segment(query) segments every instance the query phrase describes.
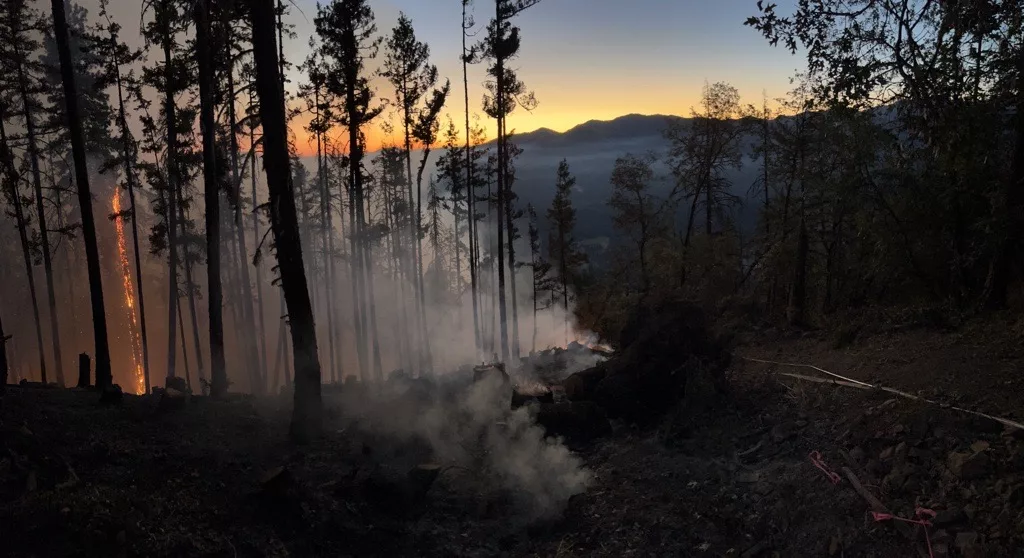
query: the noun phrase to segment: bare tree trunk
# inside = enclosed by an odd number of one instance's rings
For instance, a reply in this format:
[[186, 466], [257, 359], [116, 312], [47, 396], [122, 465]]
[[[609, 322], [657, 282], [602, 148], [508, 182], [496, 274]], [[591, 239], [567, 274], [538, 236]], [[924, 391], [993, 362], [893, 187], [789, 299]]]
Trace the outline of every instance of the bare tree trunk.
[[192, 383], [190, 367], [187, 355], [187, 345], [185, 337], [185, 329], [181, 305], [176, 303], [175, 305], [177, 315], [178, 329], [180, 336], [180, 340], [182, 351], [182, 357], [186, 383], [191, 390]]
[[112, 384], [112, 376], [102, 286], [102, 279], [93, 213], [81, 117], [79, 113], [78, 100], [69, 42], [64, 0], [51, 0], [54, 23], [54, 30], [60, 62], [67, 120], [69, 127], [76, 173], [83, 235], [86, 251], [93, 321], [96, 364], [96, 386], [102, 388]]
[[516, 267], [515, 262], [513, 209], [510, 195], [506, 202], [506, 223], [508, 235], [507, 243], [512, 319], [511, 354], [514, 363], [518, 361], [521, 352], [520, 348], [517, 295]]
[[[61, 386], [65, 385], [60, 344], [60, 334], [54, 287], [52, 261], [42, 191], [42, 184], [35, 126], [28, 91], [28, 85], [22, 64], [18, 64], [18, 76], [26, 126], [28, 156], [30, 161], [41, 247], [42, 251], [47, 294], [51, 338], [57, 384]], [[20, 49], [15, 45], [16, 54]], [[43, 374], [47, 372], [44, 365]]]
[[302, 256], [294, 199], [289, 183], [289, 164], [284, 93], [273, 38], [274, 12], [272, 0], [249, 0], [253, 37], [270, 38], [253, 42], [256, 76], [260, 99], [260, 113], [264, 129], [265, 170], [267, 174], [271, 200], [271, 219], [280, 266], [282, 288], [287, 303], [294, 349], [295, 375], [295, 388], [291, 435], [296, 442], [306, 442], [320, 434], [322, 427], [321, 377], [312, 308], [310, 302]]
[[[317, 149], [317, 174], [320, 197], [320, 206], [323, 271], [325, 275], [324, 291], [327, 307], [327, 316], [330, 377], [332, 381], [337, 381], [336, 374], [336, 353], [334, 329], [333, 296], [332, 290], [333, 282], [332, 268], [333, 269], [331, 249], [333, 244], [330, 239], [333, 235], [331, 220], [330, 199], [328, 184], [325, 175], [325, 166], [323, 160], [322, 135], [318, 129], [316, 133]], [[317, 112], [315, 118], [319, 119], [319, 91], [317, 89], [315, 103]]]
[[430, 340], [427, 327], [426, 312], [426, 303], [423, 276], [422, 243], [419, 239], [419, 233], [422, 229], [422, 179], [431, 150], [431, 145], [425, 145], [423, 155], [417, 171], [417, 194], [416, 213], [415, 217], [417, 230], [417, 236], [416, 249], [419, 254], [417, 259], [418, 265], [417, 276], [419, 296], [419, 313], [420, 331], [422, 340], [420, 349], [424, 352], [421, 356], [421, 374], [425, 372], [432, 372], [433, 363]]
[[462, 20], [463, 24], [462, 43], [462, 54], [465, 109], [465, 152], [467, 204], [468, 204], [470, 268], [475, 344], [478, 359], [482, 348], [479, 309], [477, 255], [476, 245], [478, 241], [476, 233], [475, 192], [473, 185], [473, 172], [468, 81], [468, 76], [467, 23], [467, 5], [470, 0], [463, 0]]
[[20, 179], [14, 168], [12, 155], [8, 144], [5, 125], [6, 111], [0, 110], [0, 156], [3, 160], [4, 169], [17, 224], [31, 300], [40, 366], [41, 381], [46, 383], [47, 379], [42, 332], [35, 282], [32, 265], [27, 230], [27, 224], [21, 204], [21, 198], [16, 186]]
[[805, 221], [801, 217], [793, 282], [790, 292], [789, 303], [787, 318], [790, 325], [796, 326], [805, 325], [806, 276], [807, 272], [807, 260], [809, 248], [808, 236]]
[[165, 216], [167, 223], [168, 265], [168, 308], [167, 377], [175, 377], [176, 339], [176, 330], [175, 307], [178, 303], [178, 287], [177, 270], [178, 266], [177, 247], [177, 202], [178, 188], [176, 110], [171, 84], [174, 78], [171, 63], [171, 40], [169, 23], [166, 23], [163, 36], [165, 103], [165, 114], [167, 130], [167, 152], [166, 156], [168, 197], [165, 206]]
[[361, 245], [361, 230], [356, 217], [357, 206], [356, 199], [356, 189], [353, 178], [350, 174], [348, 182], [349, 212], [350, 229], [349, 234], [350, 253], [349, 257], [352, 294], [352, 306], [354, 318], [355, 338], [359, 367], [360, 381], [368, 381], [367, 372], [366, 338], [365, 329], [365, 314], [363, 292]]
[[200, 93], [201, 124], [203, 144], [203, 163], [207, 262], [207, 292], [211, 362], [211, 396], [218, 397], [225, 395], [228, 389], [228, 383], [225, 364], [222, 314], [223, 302], [221, 279], [221, 235], [220, 200], [216, 172], [214, 102], [212, 57], [209, 22], [210, 0], [201, 0], [202, 4], [195, 7], [197, 15], [197, 47]]
[[[191, 260], [188, 254], [186, 245], [183, 260], [186, 277], [186, 293], [188, 300], [196, 356], [198, 377], [204, 381], [206, 379], [202, 348], [198, 324], [198, 314], [196, 309], [195, 294], [195, 285], [193, 277], [193, 269]], [[186, 232], [185, 224], [187, 221], [183, 203], [177, 203], [179, 222], [179, 230], [183, 238], [186, 238]]]
[[[504, 252], [504, 234], [503, 219], [505, 208], [506, 167], [505, 160], [506, 152], [504, 123], [505, 119], [505, 101], [504, 97], [505, 81], [504, 67], [505, 62], [501, 49], [496, 49], [496, 76], [495, 95], [497, 118], [497, 238], [498, 245], [497, 250], [498, 290], [500, 333], [500, 347], [501, 361], [506, 362], [509, 356], [507, 315], [505, 285]], [[501, 2], [495, 1], [495, 28], [501, 30], [503, 22]]]
[[[238, 159], [237, 120], [235, 110], [235, 88], [233, 63], [227, 67], [228, 92], [227, 99], [228, 106], [229, 146], [231, 157], [232, 182], [234, 186], [235, 207], [233, 213], [233, 222], [238, 255], [238, 269], [241, 286], [241, 301], [245, 322], [240, 329], [246, 332], [242, 348], [246, 355], [246, 362], [250, 363], [250, 381], [254, 384], [264, 385], [265, 369], [265, 356], [262, 360], [257, 353], [256, 328], [256, 318], [253, 306], [252, 282], [249, 271], [249, 264], [242, 217], [242, 197], [241, 178]], [[262, 314], [259, 319], [260, 341], [265, 344], [262, 329]], [[255, 150], [251, 155], [255, 167]], [[255, 192], [253, 192], [253, 202], [255, 207]], [[255, 182], [255, 171], [252, 178]]]
[[[255, 267], [256, 273], [256, 304], [259, 315], [259, 327], [261, 384], [265, 385], [267, 380], [267, 370], [268, 360], [265, 310], [263, 300], [263, 285], [261, 267], [258, 263]], [[250, 131], [249, 135], [251, 152], [250, 163], [251, 192], [253, 208], [253, 236], [255, 249], [259, 250], [261, 240], [259, 228], [259, 213], [256, 208], [260, 205], [257, 198], [256, 177], [257, 172], [254, 130], [254, 126], [250, 124]], [[250, 110], [254, 104], [253, 92], [255, 88], [251, 83], [250, 92]], [[236, 219], [240, 219], [240, 206], [236, 211]], [[240, 241], [244, 247], [244, 238]], [[242, 264], [248, 265], [247, 261]]]
[[9, 338], [5, 333], [2, 321], [2, 316], [0, 316], [0, 395], [3, 391], [8, 382], [9, 370], [9, 366], [7, 350], [7, 342]]

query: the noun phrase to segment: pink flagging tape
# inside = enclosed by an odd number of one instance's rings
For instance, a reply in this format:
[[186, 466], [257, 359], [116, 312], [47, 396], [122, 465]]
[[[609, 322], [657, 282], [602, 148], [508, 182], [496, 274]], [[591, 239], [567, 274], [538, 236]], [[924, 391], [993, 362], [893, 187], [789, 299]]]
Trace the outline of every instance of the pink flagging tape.
[[834, 485], [839, 485], [842, 478], [825, 463], [820, 452], [816, 450], [810, 453], [808, 457], [814, 466], [823, 472], [826, 476]]
[[872, 512], [873, 519], [877, 522], [889, 520], [902, 521], [908, 523], [920, 525], [924, 528], [925, 536], [929, 557], [934, 558], [934, 554], [930, 542], [930, 535], [928, 529], [932, 524], [930, 520], [936, 517], [936, 512], [930, 509], [918, 507], [915, 511], [915, 518], [911, 519], [899, 517], [888, 513]]
[[846, 387], [857, 387], [861, 389], [877, 389], [909, 399], [920, 401], [925, 403], [992, 420], [1013, 428], [1024, 430], [1024, 424], [1016, 421], [931, 400], [896, 389], [867, 383], [833, 373], [813, 365], [797, 363], [790, 363], [745, 357], [738, 358], [748, 361], [781, 366], [808, 368], [818, 371], [841, 381], [784, 373], [780, 374], [799, 379], [824, 383], [830, 383]]

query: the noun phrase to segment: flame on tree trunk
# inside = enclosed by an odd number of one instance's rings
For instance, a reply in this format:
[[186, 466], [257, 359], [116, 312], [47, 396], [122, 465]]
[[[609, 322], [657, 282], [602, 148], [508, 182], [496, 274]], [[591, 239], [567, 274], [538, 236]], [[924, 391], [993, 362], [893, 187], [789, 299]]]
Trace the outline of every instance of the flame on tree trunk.
[[132, 352], [135, 393], [140, 395], [146, 393], [146, 377], [143, 366], [142, 344], [139, 329], [139, 322], [137, 317], [131, 269], [126, 244], [123, 221], [124, 217], [121, 215], [120, 190], [115, 189], [112, 199], [112, 212], [116, 215], [115, 224], [119, 261], [124, 289], [125, 306], [128, 316], [128, 331]]

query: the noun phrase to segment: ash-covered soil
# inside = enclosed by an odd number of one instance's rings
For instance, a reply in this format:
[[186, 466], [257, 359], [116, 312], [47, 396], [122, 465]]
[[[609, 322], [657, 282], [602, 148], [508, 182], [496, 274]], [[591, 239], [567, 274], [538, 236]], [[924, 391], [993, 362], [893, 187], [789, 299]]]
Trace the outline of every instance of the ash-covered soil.
[[[613, 420], [613, 433], [569, 450], [547, 441], [526, 452], [494, 455], [504, 442], [455, 436], [445, 440], [424, 440], [415, 427], [400, 434], [386, 421], [430, 423], [430, 414], [381, 418], [351, 411], [358, 396], [327, 390], [328, 414], [325, 438], [303, 449], [286, 443], [289, 399], [236, 397], [224, 402], [194, 396], [183, 409], [160, 409], [158, 396], [125, 396], [121, 405], [101, 406], [94, 391], [8, 387], [0, 412], [0, 522], [5, 555], [16, 557], [109, 556], [743, 556], [929, 556], [983, 556], [1024, 556], [1024, 435], [1001, 425], [880, 393], [788, 380], [771, 375], [769, 367], [736, 362], [726, 375], [727, 394], [698, 408], [682, 404], [660, 422], [642, 428]], [[930, 526], [872, 520], [870, 503], [851, 484], [847, 471], [894, 516], [912, 518], [919, 507], [937, 512]], [[509, 426], [507, 417], [484, 436], [505, 432], [531, 441], [529, 425]], [[825, 468], [842, 477], [836, 485], [808, 457], [818, 450]], [[560, 491], [560, 485], [586, 481], [585, 489]], [[524, 464], [499, 462], [524, 456]], [[558, 478], [532, 478], [547, 471]]]

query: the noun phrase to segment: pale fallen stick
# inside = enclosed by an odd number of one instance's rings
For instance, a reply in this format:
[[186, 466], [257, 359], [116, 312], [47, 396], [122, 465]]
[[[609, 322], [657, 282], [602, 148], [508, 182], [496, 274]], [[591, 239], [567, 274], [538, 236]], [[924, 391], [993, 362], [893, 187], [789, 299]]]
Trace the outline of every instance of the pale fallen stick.
[[992, 420], [1013, 428], [1024, 430], [1024, 424], [1019, 422], [935, 401], [899, 390], [883, 386], [878, 386], [842, 376], [812, 365], [793, 363], [786, 363], [746, 357], [739, 357], [744, 360], [782, 366], [811, 368], [843, 381], [832, 380], [790, 373], [776, 373], [780, 375], [811, 382], [833, 384], [848, 387], [854, 387], [860, 389], [876, 389], [897, 395], [904, 398], [920, 401], [929, 404]]

